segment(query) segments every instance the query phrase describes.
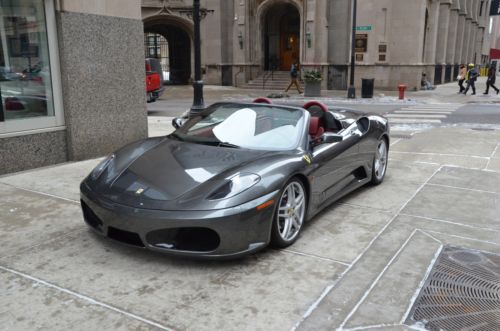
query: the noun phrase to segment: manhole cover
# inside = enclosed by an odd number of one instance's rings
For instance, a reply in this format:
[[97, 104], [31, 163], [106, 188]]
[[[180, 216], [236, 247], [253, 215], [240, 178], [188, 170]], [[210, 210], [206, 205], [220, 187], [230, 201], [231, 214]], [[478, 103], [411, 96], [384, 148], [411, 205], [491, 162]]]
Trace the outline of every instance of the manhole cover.
[[418, 325], [423, 326], [428, 330], [482, 330], [487, 331], [500, 330], [500, 255], [485, 253], [454, 247], [446, 247], [438, 258], [405, 323], [409, 325]]

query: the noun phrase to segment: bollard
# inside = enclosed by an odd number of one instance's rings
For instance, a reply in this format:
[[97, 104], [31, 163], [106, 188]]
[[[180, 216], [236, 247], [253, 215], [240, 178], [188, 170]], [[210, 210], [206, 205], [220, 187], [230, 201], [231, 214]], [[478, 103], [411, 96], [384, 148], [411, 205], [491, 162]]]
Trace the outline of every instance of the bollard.
[[403, 84], [399, 84], [401, 85], [398, 85], [399, 93], [399, 100], [404, 100], [405, 91], [407, 87], [407, 86]]

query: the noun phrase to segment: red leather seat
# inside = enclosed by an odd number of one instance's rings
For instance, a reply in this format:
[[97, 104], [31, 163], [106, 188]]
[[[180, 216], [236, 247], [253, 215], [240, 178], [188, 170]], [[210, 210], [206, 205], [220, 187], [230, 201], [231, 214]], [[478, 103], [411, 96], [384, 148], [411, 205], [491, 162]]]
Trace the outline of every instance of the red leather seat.
[[320, 124], [320, 119], [317, 117], [311, 117], [310, 119], [309, 132], [310, 137], [313, 142], [318, 141], [323, 135], [325, 131], [323, 127]]

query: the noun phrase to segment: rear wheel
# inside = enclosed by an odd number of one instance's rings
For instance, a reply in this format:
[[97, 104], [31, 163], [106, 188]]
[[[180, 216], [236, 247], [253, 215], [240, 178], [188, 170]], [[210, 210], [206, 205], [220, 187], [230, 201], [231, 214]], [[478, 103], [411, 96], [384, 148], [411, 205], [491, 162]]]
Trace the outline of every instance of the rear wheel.
[[375, 185], [382, 183], [385, 177], [387, 167], [388, 155], [388, 148], [386, 139], [382, 138], [378, 143], [374, 158], [372, 169], [372, 178], [371, 183]]
[[271, 244], [276, 247], [281, 248], [287, 247], [293, 244], [297, 239], [302, 228], [305, 219], [307, 203], [307, 195], [304, 186], [300, 180], [296, 179], [293, 179], [286, 184], [281, 192], [275, 217], [273, 222]]

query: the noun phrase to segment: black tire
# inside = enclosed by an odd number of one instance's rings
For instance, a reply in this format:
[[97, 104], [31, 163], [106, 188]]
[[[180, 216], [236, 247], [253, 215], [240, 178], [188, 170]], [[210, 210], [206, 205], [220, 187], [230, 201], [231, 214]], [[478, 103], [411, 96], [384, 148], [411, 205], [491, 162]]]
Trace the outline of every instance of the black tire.
[[388, 152], [389, 148], [386, 138], [382, 138], [378, 141], [372, 165], [372, 172], [371, 185], [377, 185], [381, 184], [384, 180], [386, 174], [388, 161]]
[[[301, 180], [294, 178], [287, 182], [280, 192], [272, 225], [271, 234], [271, 246], [278, 248], [284, 248], [290, 246], [297, 240], [304, 225], [307, 212], [307, 192]], [[292, 193], [294, 198], [290, 199], [290, 198]], [[299, 202], [295, 201], [297, 198]]]

